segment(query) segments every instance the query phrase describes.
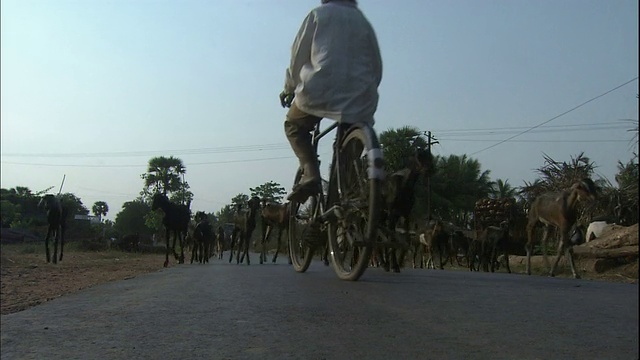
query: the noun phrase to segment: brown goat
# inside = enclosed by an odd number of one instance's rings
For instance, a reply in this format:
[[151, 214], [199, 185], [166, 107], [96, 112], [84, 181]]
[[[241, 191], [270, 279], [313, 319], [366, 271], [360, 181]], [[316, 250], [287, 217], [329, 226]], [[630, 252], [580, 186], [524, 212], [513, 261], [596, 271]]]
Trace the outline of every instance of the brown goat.
[[[439, 220], [432, 220], [428, 222], [427, 227], [419, 236], [419, 246], [421, 246], [423, 250], [420, 256], [420, 268], [425, 267], [425, 262], [424, 258], [426, 255], [426, 267], [435, 269], [434, 258], [434, 253], [437, 252], [439, 259], [439, 268], [444, 270], [444, 266], [450, 257], [449, 243], [451, 235], [443, 222]], [[419, 252], [418, 246], [414, 249], [413, 264], [414, 268], [417, 267], [415, 259]]]
[[[535, 226], [540, 222], [545, 225], [542, 241], [542, 245], [546, 248], [548, 234], [551, 226], [553, 226], [558, 230], [560, 237], [560, 242], [556, 258], [550, 270], [549, 276], [554, 276], [556, 267], [563, 253], [567, 258], [574, 278], [580, 278], [576, 271], [573, 256], [573, 249], [569, 232], [576, 222], [577, 216], [576, 205], [582, 199], [587, 199], [591, 200], [595, 199], [596, 193], [595, 185], [591, 179], [586, 178], [573, 184], [571, 188], [556, 192], [548, 192], [537, 197], [533, 202], [528, 213], [527, 234], [528, 239], [526, 244], [527, 260], [526, 272], [530, 275], [531, 271], [530, 260], [535, 239], [533, 235]], [[543, 252], [545, 264], [549, 266], [546, 254]]]
[[[279, 254], [281, 243], [281, 239], [283, 231], [288, 229], [289, 215], [289, 203], [282, 204], [272, 203], [268, 203], [263, 199], [263, 207], [261, 212], [262, 228], [262, 246], [260, 258], [260, 265], [267, 261], [267, 252], [266, 247], [270, 235], [273, 228], [277, 228], [278, 232], [277, 245], [275, 253], [272, 260], [272, 263], [276, 263], [278, 254]], [[291, 264], [291, 260], [289, 256], [289, 264]]]
[[[236, 262], [238, 264], [243, 263], [246, 256], [247, 261], [247, 265], [250, 265], [249, 246], [251, 237], [256, 225], [256, 219], [258, 212], [260, 209], [260, 199], [254, 196], [247, 202], [248, 208], [246, 209], [238, 208], [234, 220], [234, 228], [232, 234], [232, 243], [237, 247]], [[233, 244], [229, 261], [230, 263], [233, 257]]]

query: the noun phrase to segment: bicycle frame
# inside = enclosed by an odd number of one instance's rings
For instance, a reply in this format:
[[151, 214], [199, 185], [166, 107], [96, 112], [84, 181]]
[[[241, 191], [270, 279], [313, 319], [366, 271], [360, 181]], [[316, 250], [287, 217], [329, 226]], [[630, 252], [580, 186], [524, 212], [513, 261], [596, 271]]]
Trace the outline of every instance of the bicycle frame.
[[[339, 165], [338, 163], [337, 150], [336, 146], [340, 143], [341, 138], [344, 132], [344, 127], [340, 126], [340, 123], [335, 122], [324, 130], [320, 131], [320, 121], [316, 125], [312, 134], [312, 144], [317, 157], [318, 145], [321, 139], [336, 129], [336, 137], [334, 142], [331, 167], [330, 170], [329, 187], [330, 189], [339, 184], [340, 184], [339, 174], [337, 174], [337, 184], [332, 184], [331, 174], [335, 171], [335, 167]], [[318, 214], [320, 208], [326, 208], [325, 197], [328, 197], [328, 194], [324, 194], [324, 190], [321, 190], [318, 197], [318, 203], [314, 204], [313, 212], [310, 220], [314, 222], [318, 221], [324, 223], [334, 216], [337, 207], [335, 206], [328, 210], [325, 210], [322, 214]]]
[[[338, 146], [341, 142], [343, 137], [351, 127], [348, 128], [343, 124], [336, 122], [320, 132], [320, 122], [317, 123], [312, 134], [312, 143], [315, 153], [317, 154], [319, 141], [324, 137], [336, 129], [336, 136], [334, 141], [331, 168], [330, 167], [329, 189], [328, 194], [324, 194], [323, 190], [320, 191], [319, 202], [324, 210], [322, 214], [318, 214], [318, 204], [315, 204], [311, 221], [318, 221], [322, 223], [340, 218], [342, 208], [341, 204], [337, 204], [326, 210], [327, 205], [326, 201], [333, 190], [339, 192], [341, 188], [342, 179], [340, 177], [340, 171], [335, 171], [341, 166]], [[335, 182], [332, 176], [335, 172]]]

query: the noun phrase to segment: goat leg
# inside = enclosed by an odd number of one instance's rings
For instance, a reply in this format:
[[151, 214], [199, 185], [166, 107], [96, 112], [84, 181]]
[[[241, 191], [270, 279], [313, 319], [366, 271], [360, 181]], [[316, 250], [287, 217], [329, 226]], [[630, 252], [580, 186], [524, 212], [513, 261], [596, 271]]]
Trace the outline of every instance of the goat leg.
[[574, 278], [576, 279], [580, 279], [581, 278], [579, 274], [577, 273], [574, 262], [573, 253], [573, 248], [571, 245], [565, 248], [565, 256], [567, 259], [570, 265], [571, 270]]
[[[267, 244], [271, 231], [271, 226], [266, 225], [266, 229], [263, 230], [263, 234], [261, 246], [260, 264], [262, 264], [267, 261], [267, 250], [266, 248]], [[275, 262], [275, 258], [274, 261], [272, 262]]]
[[[398, 273], [400, 272], [400, 266], [399, 264], [397, 252], [395, 248], [393, 248], [390, 253], [391, 261], [391, 267], [393, 271], [393, 272]], [[401, 249], [401, 254], [404, 255]]]
[[511, 272], [509, 262], [509, 254], [505, 247], [504, 255], [505, 263], [507, 271], [510, 275]]
[[526, 267], [526, 271], [527, 275], [531, 275], [531, 256], [533, 252], [534, 239], [534, 231], [537, 220], [533, 221], [530, 219], [527, 224], [526, 228], [527, 236], [527, 242], [525, 248], [527, 256]]
[[57, 254], [58, 246], [59, 234], [59, 230], [56, 230], [54, 234], [54, 249], [52, 261], [55, 264], [57, 264]]
[[490, 270], [492, 273], [495, 272], [496, 268], [495, 264], [497, 259], [497, 257], [496, 246], [492, 246], [490, 258]]
[[280, 250], [281, 244], [282, 229], [279, 229], [278, 231], [278, 235], [276, 247], [276, 250], [273, 257], [272, 262], [272, 263], [276, 263], [278, 254]]
[[558, 247], [558, 252], [549, 273], [549, 276], [554, 277], [556, 268], [560, 260], [560, 259], [564, 254], [564, 242], [560, 240], [560, 243]]
[[383, 264], [383, 268], [385, 272], [389, 272], [390, 270], [390, 263], [391, 249], [387, 247], [385, 247], [383, 251], [384, 251]]
[[64, 239], [64, 235], [65, 231], [64, 229], [64, 225], [62, 225], [60, 229], [60, 252], [59, 261], [62, 261], [63, 257]]
[[167, 229], [165, 234], [166, 250], [166, 258], [164, 263], [164, 267], [168, 267], [169, 260], [170, 244], [169, 232]]
[[51, 234], [51, 227], [49, 227], [45, 241], [46, 259], [47, 263], [50, 263], [51, 261], [50, 253], [49, 242]]
[[[178, 232], [177, 236], [179, 240], [179, 243], [181, 251], [179, 261], [180, 265], [184, 263], [184, 250], [183, 241], [183, 237], [182, 233]], [[175, 247], [175, 242], [174, 245]]]
[[242, 236], [239, 236], [239, 238], [237, 242], [236, 257], [236, 264], [240, 264], [240, 257], [242, 250]]
[[250, 265], [249, 247], [249, 237], [247, 237], [247, 239], [245, 243], [245, 249], [244, 254], [246, 255], [247, 265]]

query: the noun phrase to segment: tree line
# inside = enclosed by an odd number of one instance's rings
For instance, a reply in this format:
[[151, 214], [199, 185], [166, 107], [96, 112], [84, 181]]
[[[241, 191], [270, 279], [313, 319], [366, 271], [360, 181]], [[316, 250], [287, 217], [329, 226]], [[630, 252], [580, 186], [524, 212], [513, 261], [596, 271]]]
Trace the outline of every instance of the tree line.
[[[433, 217], [449, 221], [463, 228], [471, 226], [475, 203], [478, 199], [511, 197], [516, 198], [523, 210], [538, 195], [544, 192], [568, 188], [572, 183], [585, 177], [592, 178], [600, 190], [600, 196], [596, 202], [583, 210], [583, 223], [599, 216], [613, 219], [625, 225], [630, 225], [638, 222], [638, 158], [636, 153], [627, 163], [618, 162], [618, 172], [615, 177], [616, 185], [604, 179], [593, 179], [595, 165], [585, 154], [581, 153], [561, 163], [545, 155], [542, 166], [537, 169], [538, 178], [530, 183], [526, 182], [521, 186], [513, 186], [508, 179], [491, 179], [489, 170], [483, 169], [478, 160], [464, 155], [433, 155], [433, 162], [417, 185], [413, 219], [425, 220], [428, 212]], [[151, 197], [158, 192], [166, 195], [174, 202], [190, 205], [194, 196], [185, 177], [187, 170], [181, 159], [172, 156], [168, 157], [161, 156], [149, 159], [146, 173], [140, 175], [143, 185], [138, 197], [124, 203], [114, 222], [102, 221], [91, 230], [84, 225], [73, 225], [78, 229], [97, 236], [116, 237], [130, 233], [151, 235], [162, 232], [161, 215], [151, 210]], [[17, 187], [10, 189], [0, 189], [2, 227], [37, 230], [46, 225], [45, 213], [36, 208], [40, 197], [51, 189], [33, 192], [28, 187]], [[390, 174], [403, 168], [409, 158], [417, 148], [428, 148], [430, 144], [425, 134], [414, 127], [407, 126], [380, 132], [380, 141], [384, 154], [386, 171]], [[286, 193], [285, 188], [276, 182], [270, 181], [247, 190], [249, 194], [239, 193], [232, 197], [230, 202], [215, 212], [207, 213], [212, 224], [216, 225], [232, 222], [236, 206], [245, 205], [250, 197], [255, 196], [268, 201], [281, 203]], [[71, 214], [86, 215], [90, 213], [80, 199], [70, 192], [59, 195], [69, 207]], [[91, 212], [100, 219], [109, 212], [108, 203], [98, 200], [91, 208]]]

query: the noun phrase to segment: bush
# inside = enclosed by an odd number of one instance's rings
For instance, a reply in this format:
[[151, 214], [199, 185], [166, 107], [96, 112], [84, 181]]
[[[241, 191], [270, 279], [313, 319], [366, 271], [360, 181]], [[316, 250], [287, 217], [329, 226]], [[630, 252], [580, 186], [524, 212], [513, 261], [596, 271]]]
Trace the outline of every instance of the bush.
[[78, 250], [85, 251], [103, 251], [107, 250], [107, 245], [106, 240], [100, 237], [87, 237], [81, 239], [77, 242]]
[[165, 254], [166, 252], [166, 246], [157, 246], [142, 244], [140, 245], [139, 246], [138, 251], [144, 254]]
[[26, 245], [20, 249], [20, 253], [23, 254], [34, 254], [38, 252], [36, 246], [37, 245], [31, 244], [27, 245]]

